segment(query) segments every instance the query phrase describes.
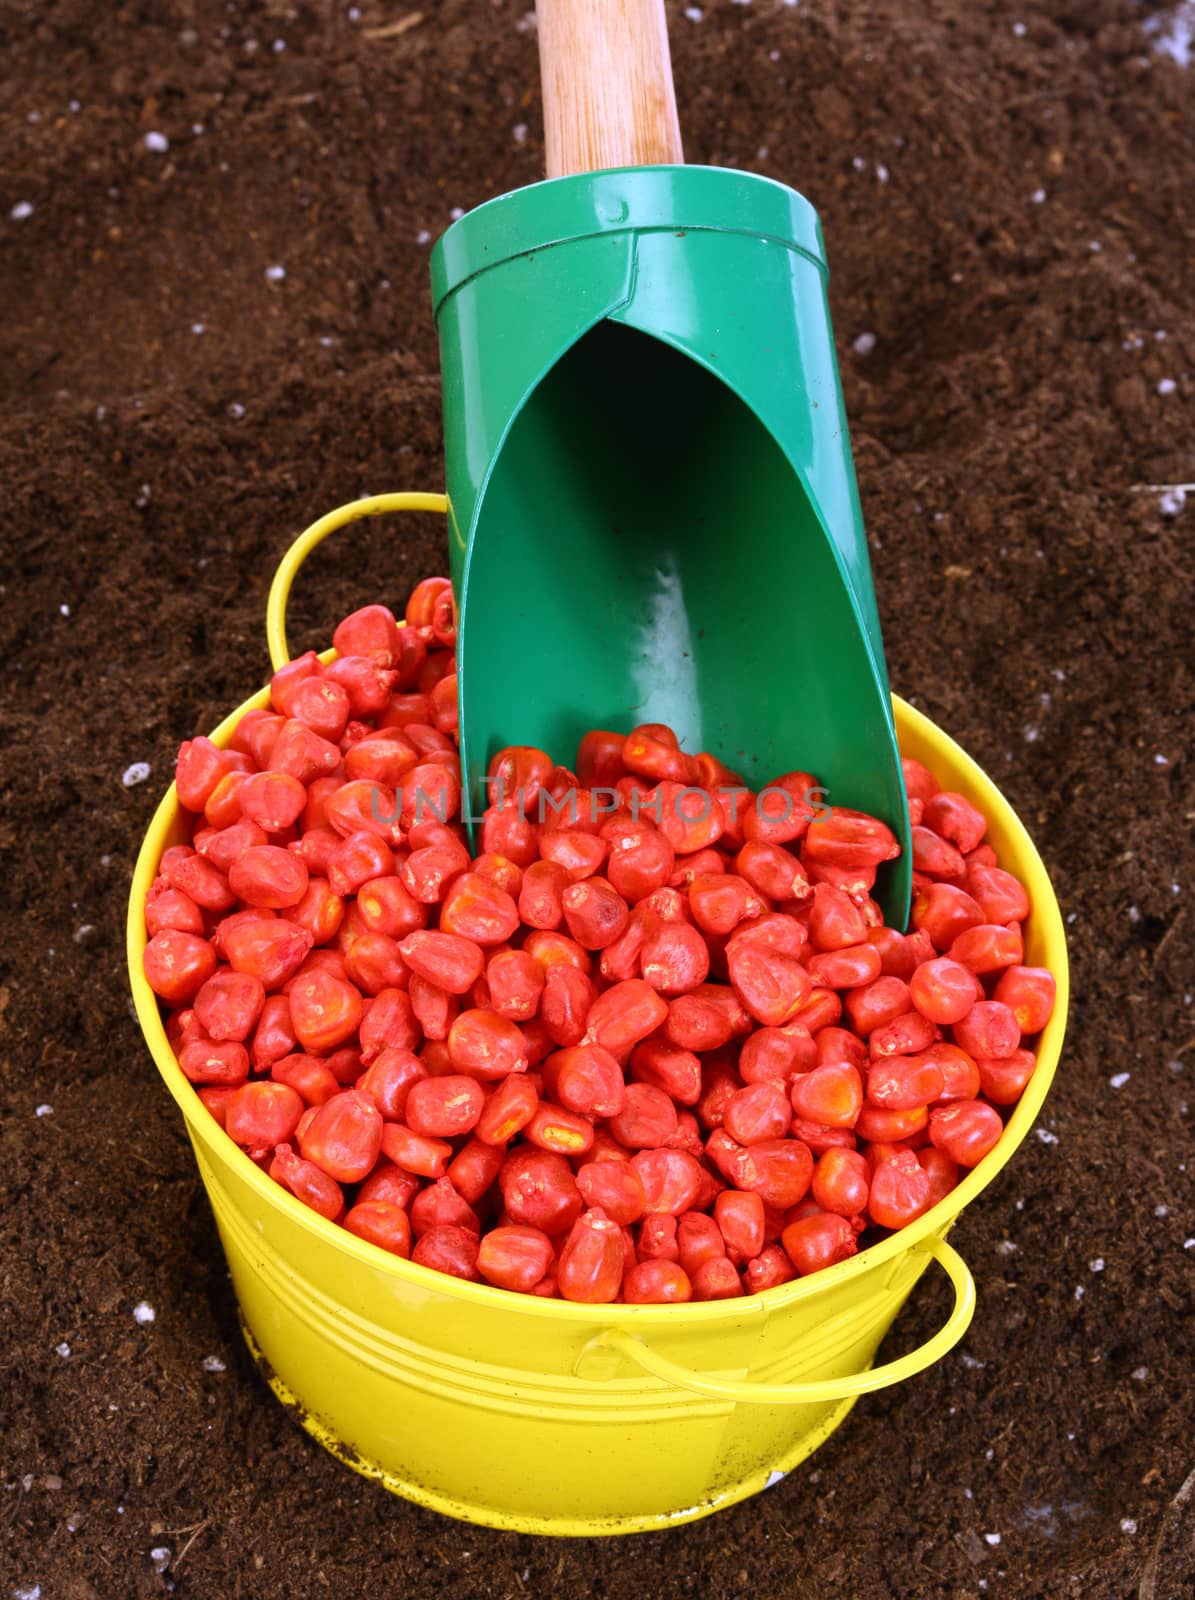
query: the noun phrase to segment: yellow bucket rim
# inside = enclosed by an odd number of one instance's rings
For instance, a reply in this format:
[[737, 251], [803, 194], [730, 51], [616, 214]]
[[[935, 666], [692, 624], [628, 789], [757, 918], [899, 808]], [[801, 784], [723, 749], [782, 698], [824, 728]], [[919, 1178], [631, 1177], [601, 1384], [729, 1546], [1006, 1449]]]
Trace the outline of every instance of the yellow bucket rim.
[[[1038, 1039], [1036, 1070], [995, 1146], [946, 1197], [912, 1223], [836, 1265], [759, 1294], [666, 1308], [668, 1318], [698, 1326], [741, 1321], [747, 1305], [765, 1314], [862, 1275], [895, 1259], [935, 1234], [943, 1233], [1006, 1165], [1031, 1130], [1051, 1086], [1061, 1053], [1069, 1006], [1069, 962], [1061, 912], [1046, 867], [1019, 816], [983, 768], [929, 718], [898, 696], [892, 695], [898, 735], [907, 730], [951, 767], [990, 822], [998, 824], [1012, 846], [1006, 853], [1030, 896], [1030, 916], [1043, 947], [1043, 963], [1055, 978], [1057, 990], [1053, 1015]], [[173, 782], [157, 807], [137, 858], [131, 885], [126, 928], [127, 961], [136, 1014], [150, 1052], [193, 1137], [199, 1138], [215, 1159], [228, 1162], [263, 1204], [374, 1272], [388, 1271], [396, 1280], [451, 1295], [482, 1308], [516, 1309], [511, 1291], [452, 1277], [393, 1255], [318, 1215], [263, 1172], [221, 1129], [183, 1073], [168, 1041], [158, 1001], [143, 972], [143, 952], [148, 941], [144, 912], [146, 896], [181, 809]], [[354, 502], [330, 512], [298, 536], [277, 572], [270, 598], [269, 640], [274, 661], [286, 660], [283, 612], [292, 579], [311, 549], [331, 532], [362, 516], [402, 510], [445, 511], [446, 498], [433, 494], [391, 494]], [[516, 1298], [521, 1313], [562, 1323], [593, 1321], [594, 1306], [524, 1294]], [[231, 712], [209, 736], [217, 746], [226, 745], [244, 713], [269, 706], [268, 685]], [[612, 1303], [600, 1307], [603, 1319], [630, 1327], [648, 1310], [658, 1313], [664, 1308]]]

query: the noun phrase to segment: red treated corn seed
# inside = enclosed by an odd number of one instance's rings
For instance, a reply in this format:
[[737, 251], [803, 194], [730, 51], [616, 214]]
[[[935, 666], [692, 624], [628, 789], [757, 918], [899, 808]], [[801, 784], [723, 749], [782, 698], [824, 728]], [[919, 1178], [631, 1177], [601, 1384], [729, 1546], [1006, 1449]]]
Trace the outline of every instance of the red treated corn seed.
[[406, 1125], [415, 1133], [431, 1138], [452, 1139], [473, 1131], [480, 1119], [485, 1101], [484, 1093], [476, 1079], [462, 1075], [419, 1078], [411, 1084], [406, 1100], [405, 1113]]
[[1006, 926], [991, 924], [982, 924], [964, 932], [952, 944], [949, 954], [951, 959], [962, 964], [977, 975], [986, 975], [1016, 966], [1023, 957], [1023, 942], [1018, 925]]
[[403, 958], [413, 973], [452, 994], [465, 994], [483, 973], [485, 960], [481, 947], [473, 941], [456, 935], [430, 930], [419, 930], [409, 935], [399, 946]]
[[329, 855], [327, 877], [331, 887], [337, 895], [346, 896], [353, 893], [371, 879], [384, 878], [395, 873], [394, 856], [388, 844], [375, 833], [365, 830], [359, 830], [340, 841]]
[[305, 1159], [312, 1161], [330, 1176], [342, 1183], [356, 1183], [368, 1174], [376, 1163], [382, 1145], [383, 1119], [372, 1098], [360, 1090], [346, 1089], [321, 1105], [299, 1139], [301, 1153]]
[[746, 1146], [781, 1138], [787, 1133], [791, 1122], [791, 1112], [788, 1098], [782, 1086], [772, 1081], [747, 1085], [730, 1096], [723, 1109], [723, 1121], [727, 1132], [738, 1144]]
[[297, 1036], [305, 1051], [316, 1054], [325, 1053], [343, 1044], [356, 1034], [361, 1024], [363, 1013], [362, 996], [354, 986], [328, 972], [314, 971], [295, 980], [289, 991], [291, 1014]]
[[313, 941], [311, 933], [291, 922], [250, 912], [244, 920], [231, 927], [232, 918], [221, 926], [219, 937], [225, 957], [235, 970], [259, 977], [268, 993], [290, 982], [312, 950]]
[[653, 918], [645, 928], [640, 955], [640, 969], [644, 980], [659, 994], [670, 997], [691, 992], [703, 983], [709, 974], [710, 960], [709, 947], [698, 929], [685, 923], [660, 921]]
[[622, 1146], [632, 1150], [653, 1149], [664, 1145], [679, 1127], [676, 1106], [664, 1091], [645, 1083], [632, 1082], [626, 1086], [624, 1104], [619, 1113], [608, 1120], [609, 1130]]
[[584, 1203], [568, 1162], [559, 1153], [523, 1145], [510, 1152], [498, 1179], [504, 1205], [511, 1221], [539, 1228], [554, 1238], [568, 1231], [584, 1210]]
[[701, 1188], [702, 1168], [690, 1153], [678, 1149], [639, 1149], [630, 1164], [640, 1179], [644, 1196], [644, 1211], [648, 1214], [666, 1213], [678, 1216], [693, 1207]]
[[937, 1026], [918, 1012], [909, 1011], [872, 1030], [868, 1042], [872, 1059], [892, 1055], [913, 1055], [930, 1047], [937, 1039]]
[[160, 879], [155, 881], [147, 896], [145, 912], [147, 931], [151, 940], [161, 931], [169, 929], [202, 937], [206, 931], [202, 911], [191, 898]]
[[692, 1285], [687, 1275], [678, 1263], [657, 1259], [640, 1262], [628, 1272], [623, 1281], [623, 1300], [629, 1304], [684, 1304], [692, 1298]]
[[236, 897], [224, 873], [195, 852], [189, 851], [168, 861], [163, 857], [162, 870], [170, 885], [186, 894], [205, 911], [222, 912], [230, 910], [235, 903]]
[[374, 1170], [357, 1188], [357, 1202], [378, 1200], [393, 1204], [405, 1211], [421, 1186], [420, 1178], [399, 1168], [383, 1156]]
[[887, 1110], [908, 1111], [930, 1105], [942, 1095], [945, 1084], [942, 1068], [927, 1054], [918, 1056], [890, 1056], [874, 1061], [867, 1074], [867, 1099], [873, 1105]]
[[994, 999], [1010, 1009], [1023, 1036], [1030, 1036], [1039, 1032], [1051, 1018], [1056, 1000], [1056, 983], [1051, 973], [1046, 968], [1012, 965], [1004, 972], [995, 986]]
[[540, 1229], [523, 1225], [509, 1224], [493, 1228], [481, 1239], [477, 1259], [477, 1268], [483, 1279], [497, 1287], [524, 1293], [530, 1293], [547, 1273], [554, 1259], [554, 1250], [550, 1237]]
[[[962, 1020], [983, 993], [971, 969], [952, 956], [935, 958], [918, 966], [909, 980], [909, 992], [913, 1005], [922, 1017], [935, 1024], [950, 1025]], [[958, 940], [952, 948], [958, 949]]]
[[560, 1050], [549, 1056], [543, 1065], [542, 1073], [545, 1093], [561, 1106], [589, 1118], [612, 1118], [623, 1111], [626, 1099], [626, 1087], [620, 1065], [608, 1051], [597, 1045], [581, 1045]]
[[290, 1139], [304, 1110], [304, 1103], [297, 1091], [285, 1085], [258, 1081], [244, 1084], [228, 1102], [225, 1129], [234, 1142], [251, 1151], [267, 1151]]
[[217, 972], [205, 982], [194, 998], [194, 1008], [196, 1019], [210, 1039], [217, 1041], [233, 1040], [242, 1043], [253, 1032], [265, 1001], [265, 989], [258, 978], [229, 969]]
[[699, 1302], [738, 1297], [743, 1293], [742, 1283], [733, 1264], [725, 1256], [706, 1261], [692, 1277], [692, 1300]]
[[175, 929], [164, 929], [154, 935], [146, 946], [143, 958], [143, 970], [153, 992], [172, 1006], [190, 1002], [215, 971], [217, 963], [216, 954], [211, 944], [198, 936]]
[[808, 1191], [813, 1171], [813, 1157], [808, 1147], [796, 1138], [764, 1140], [743, 1151], [742, 1160], [736, 1163], [734, 1172], [729, 1175], [736, 1187], [758, 1193], [766, 1205], [785, 1209], [798, 1203]]
[[557, 1282], [562, 1297], [572, 1301], [593, 1304], [607, 1303], [614, 1300], [621, 1287], [625, 1261], [624, 1242], [619, 1227], [597, 1207], [585, 1212], [573, 1225], [561, 1250], [557, 1266]]
[[790, 1094], [792, 1108], [802, 1119], [829, 1127], [854, 1128], [863, 1104], [863, 1083], [858, 1069], [851, 1064], [839, 1063], [819, 1066], [792, 1079]]
[[443, 899], [440, 915], [440, 928], [445, 934], [462, 936], [482, 946], [501, 944], [511, 937], [519, 926], [519, 910], [512, 896], [496, 884], [474, 872], [466, 872], [453, 879]]
[[462, 1012], [452, 1023], [447, 1036], [448, 1053], [457, 1072], [484, 1081], [498, 1081], [510, 1073], [525, 1071], [528, 1065], [525, 1040], [517, 1024], [491, 1010], [471, 1009]]
[[448, 1141], [419, 1135], [402, 1123], [385, 1122], [382, 1129], [381, 1150], [389, 1160], [404, 1171], [426, 1178], [440, 1178], [446, 1174], [448, 1162], [453, 1156], [453, 1147]]
[[925, 800], [922, 817], [924, 825], [952, 844], [962, 853], [969, 853], [979, 846], [986, 832], [986, 818], [959, 793], [940, 791]]
[[413, 1050], [420, 1042], [420, 1032], [410, 996], [401, 989], [384, 989], [363, 1005], [363, 1016], [359, 1031], [359, 1036], [362, 1060], [368, 1066], [386, 1050], [392, 1048]]
[[621, 1226], [631, 1225], [641, 1220], [645, 1213], [646, 1198], [644, 1185], [633, 1161], [595, 1160], [581, 1165], [576, 1176], [577, 1185], [587, 1207], [599, 1207], [615, 1222]]
[[185, 1077], [194, 1084], [215, 1085], [243, 1084], [249, 1073], [249, 1056], [243, 1045], [234, 1041], [215, 1041], [204, 1039], [194, 1039], [184, 1045], [177, 1056]]
[[682, 1049], [657, 1036], [643, 1041], [632, 1049], [630, 1060], [631, 1073], [635, 1080], [659, 1088], [679, 1105], [693, 1106], [699, 1101], [702, 1090], [701, 1062], [694, 1052]]
[[931, 1189], [930, 1179], [912, 1151], [904, 1150], [878, 1165], [872, 1175], [867, 1208], [871, 1219], [878, 1226], [896, 1229], [903, 1227], [923, 1213], [929, 1206]]
[[480, 1235], [480, 1221], [473, 1209], [459, 1194], [450, 1177], [445, 1176], [424, 1188], [416, 1195], [409, 1208], [412, 1231], [416, 1238], [437, 1227], [459, 1227], [476, 1235]]
[[460, 1012], [458, 997], [413, 973], [408, 986], [412, 1011], [416, 1021], [429, 1041], [446, 1041], [451, 1027]]
[[502, 1167], [504, 1156], [502, 1148], [488, 1144], [476, 1137], [469, 1138], [448, 1166], [447, 1175], [462, 1198], [470, 1205], [477, 1205], [492, 1188]]
[[958, 1101], [948, 1106], [935, 1108], [929, 1115], [929, 1135], [931, 1143], [961, 1167], [972, 1168], [994, 1147], [1003, 1131], [1003, 1124], [998, 1112], [984, 1101]]
[[998, 924], [1023, 921], [1029, 916], [1030, 906], [1028, 894], [1018, 880], [1010, 873], [994, 865], [990, 866], [969, 865], [965, 879], [966, 892], [981, 913], [978, 920]]
[[1030, 1050], [1017, 1048], [1010, 1056], [999, 1058], [979, 1057], [975, 1063], [978, 1075], [978, 1081], [971, 1094], [972, 1099], [981, 1092], [988, 1101], [997, 1106], [1011, 1106], [1018, 1101], [1036, 1069], [1036, 1058]]
[[512, 1073], [500, 1083], [487, 1100], [477, 1126], [477, 1136], [482, 1140], [493, 1145], [504, 1145], [524, 1129], [538, 1108], [539, 1097], [536, 1085], [528, 1074]]
[[985, 1057], [1006, 1057], [1011, 1055], [1021, 1043], [1021, 1032], [1015, 1013], [1006, 1003], [999, 1001], [978, 1001], [963, 1019], [956, 1023], [953, 1030], [957, 1044], [974, 1058]]
[[352, 940], [345, 952], [344, 961], [347, 978], [365, 994], [376, 996], [386, 989], [399, 989], [409, 985], [409, 972], [401, 956], [397, 941], [375, 933], [363, 933]]
[[762, 1293], [769, 1289], [779, 1287], [795, 1278], [796, 1272], [789, 1257], [779, 1244], [773, 1243], [766, 1246], [758, 1256], [747, 1263], [744, 1272], [748, 1292], [753, 1294]]
[[803, 966], [790, 955], [786, 955], [761, 943], [747, 942], [741, 933], [732, 938], [727, 948], [727, 960], [730, 979], [736, 995], [752, 1018], [766, 1026], [780, 1026], [790, 1020], [812, 991], [812, 980]]
[[924, 1106], [905, 1110], [896, 1110], [879, 1107], [865, 1101], [855, 1125], [855, 1135], [871, 1144], [895, 1143], [921, 1133], [928, 1123], [928, 1111]]
[[943, 1078], [943, 1086], [936, 1099], [941, 1102], [975, 1098], [980, 1093], [978, 1071], [975, 1060], [957, 1045], [938, 1040], [916, 1058], [920, 1061], [931, 1062], [941, 1070]]
[[565, 887], [561, 896], [561, 904], [570, 935], [587, 950], [602, 950], [615, 942], [626, 930], [630, 915], [629, 905], [605, 878], [593, 876], [580, 882], [572, 883]]
[[506, 950], [490, 956], [484, 974], [489, 987], [491, 1007], [501, 1015], [515, 1022], [528, 1021], [538, 1013], [546, 977], [544, 967], [524, 950]]
[[412, 897], [397, 874], [372, 878], [359, 887], [356, 898], [357, 911], [365, 927], [370, 931], [384, 934], [400, 941], [410, 934], [426, 927], [429, 913], [426, 906]]
[[281, 1143], [275, 1149], [268, 1174], [299, 1200], [329, 1220], [335, 1222], [344, 1219], [344, 1199], [339, 1184], [313, 1163], [297, 1155], [289, 1143]]
[[276, 1083], [285, 1083], [302, 1095], [305, 1106], [321, 1106], [341, 1092], [341, 1084], [325, 1065], [314, 1056], [305, 1056], [301, 1053], [295, 1053], [274, 1062], [270, 1068], [270, 1077]]
[[910, 915], [910, 927], [915, 930], [924, 930], [938, 951], [947, 951], [958, 936], [969, 928], [977, 926], [987, 920], [979, 905], [970, 894], [952, 884], [934, 883], [915, 895]]
[[588, 1013], [584, 1042], [600, 1045], [621, 1061], [626, 1059], [635, 1045], [656, 1031], [669, 1015], [668, 1003], [645, 981], [634, 979], [614, 984], [595, 1000]]
[[763, 1201], [758, 1194], [736, 1190], [725, 1190], [716, 1197], [714, 1208], [714, 1218], [725, 1242], [727, 1255], [733, 1264], [741, 1266], [758, 1255], [765, 1245], [765, 1210]]
[[690, 1211], [677, 1218], [676, 1241], [679, 1263], [691, 1279], [706, 1262], [726, 1258], [725, 1240], [714, 1218], [701, 1212]]
[[411, 1255], [412, 1233], [409, 1216], [403, 1208], [385, 1200], [360, 1200], [346, 1213], [343, 1224], [346, 1230], [390, 1253], [405, 1259]]
[[669, 883], [675, 867], [675, 851], [666, 836], [645, 817], [633, 822], [625, 822], [620, 818], [615, 832], [610, 836], [610, 851], [607, 863], [607, 877], [614, 888], [629, 904], [634, 905], [656, 890]]
[[476, 1265], [479, 1252], [479, 1239], [471, 1231], [455, 1226], [443, 1226], [430, 1229], [415, 1245], [411, 1254], [412, 1262], [467, 1281], [479, 1281], [480, 1276]]
[[585, 1117], [542, 1099], [523, 1131], [528, 1142], [545, 1151], [573, 1158], [583, 1156], [592, 1148], [594, 1136], [593, 1126]]
[[867, 1207], [870, 1185], [870, 1176], [866, 1161], [858, 1151], [841, 1147], [830, 1147], [821, 1154], [815, 1166], [811, 1188], [812, 1197], [823, 1210], [848, 1218], [860, 1216]]
[[806, 1276], [848, 1259], [857, 1252], [857, 1236], [849, 1220], [834, 1213], [822, 1212], [794, 1221], [785, 1227], [781, 1241], [784, 1250], [799, 1276]]
[[804, 965], [815, 985], [838, 990], [859, 988], [876, 980], [882, 973], [882, 962], [879, 951], [868, 942], [813, 955]]
[[373, 1060], [355, 1086], [371, 1097], [385, 1121], [402, 1122], [410, 1089], [419, 1081], [428, 1077], [427, 1070], [417, 1055], [410, 1048], [385, 1047]]

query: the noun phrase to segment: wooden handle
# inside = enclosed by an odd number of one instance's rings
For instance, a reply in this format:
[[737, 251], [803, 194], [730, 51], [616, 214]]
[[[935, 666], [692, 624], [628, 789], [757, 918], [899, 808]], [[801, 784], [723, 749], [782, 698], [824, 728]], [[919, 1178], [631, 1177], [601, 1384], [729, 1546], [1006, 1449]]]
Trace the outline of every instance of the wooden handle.
[[676, 106], [663, 0], [539, 0], [536, 7], [544, 109], [548, 178], [623, 166], [684, 163]]

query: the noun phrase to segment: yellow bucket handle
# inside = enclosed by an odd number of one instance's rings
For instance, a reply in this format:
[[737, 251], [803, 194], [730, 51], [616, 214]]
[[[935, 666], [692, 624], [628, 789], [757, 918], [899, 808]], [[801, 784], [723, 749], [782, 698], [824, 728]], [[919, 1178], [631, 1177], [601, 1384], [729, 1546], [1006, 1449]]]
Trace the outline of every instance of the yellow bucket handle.
[[620, 1328], [609, 1328], [588, 1345], [581, 1358], [598, 1349], [615, 1350], [648, 1373], [685, 1391], [716, 1400], [778, 1406], [832, 1403], [894, 1385], [926, 1369], [950, 1351], [963, 1336], [972, 1319], [976, 1304], [975, 1283], [962, 1257], [943, 1239], [933, 1234], [913, 1247], [931, 1255], [944, 1268], [954, 1287], [956, 1297], [953, 1312], [941, 1330], [919, 1348], [883, 1366], [845, 1377], [794, 1384], [760, 1384], [719, 1378], [696, 1372], [655, 1353], [644, 1340]]
[[359, 518], [405, 511], [447, 512], [449, 502], [444, 494], [425, 492], [397, 492], [366, 497], [341, 505], [320, 518], [295, 539], [277, 568], [268, 596], [266, 623], [267, 642], [273, 671], [277, 671], [290, 660], [286, 630], [286, 610], [292, 584], [299, 570], [313, 549], [333, 532]]

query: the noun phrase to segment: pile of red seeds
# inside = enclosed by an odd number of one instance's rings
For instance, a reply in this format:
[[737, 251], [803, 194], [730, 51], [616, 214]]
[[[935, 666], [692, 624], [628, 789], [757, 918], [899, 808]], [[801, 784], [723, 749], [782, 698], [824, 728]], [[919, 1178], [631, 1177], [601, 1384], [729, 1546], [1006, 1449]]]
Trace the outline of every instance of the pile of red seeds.
[[304, 654], [272, 678], [269, 709], [245, 712], [226, 750], [201, 737], [182, 745], [176, 773], [178, 800], [193, 818], [192, 843], [167, 849], [147, 899], [146, 978], [168, 1009], [167, 1033], [183, 1071], [231, 1139], [300, 1201], [378, 1247], [463, 1279], [582, 1302], [685, 1302], [760, 1292], [839, 1261], [934, 1206], [994, 1145], [1036, 1065], [1030, 1041], [1052, 1014], [1055, 984], [1049, 972], [1021, 964], [1028, 894], [984, 842], [985, 817], [915, 760], [904, 763], [912, 814], [915, 898], [909, 935], [886, 927], [872, 892], [878, 868], [899, 850], [884, 822], [825, 802], [813, 775], [787, 772], [756, 794], [710, 754], [688, 755], [664, 725], [585, 735], [570, 771], [533, 747], [508, 748], [494, 759], [478, 857], [471, 858], [462, 816], [450, 584], [429, 578], [412, 593], [402, 625], [384, 606], [365, 607], [339, 625], [331, 664]]

